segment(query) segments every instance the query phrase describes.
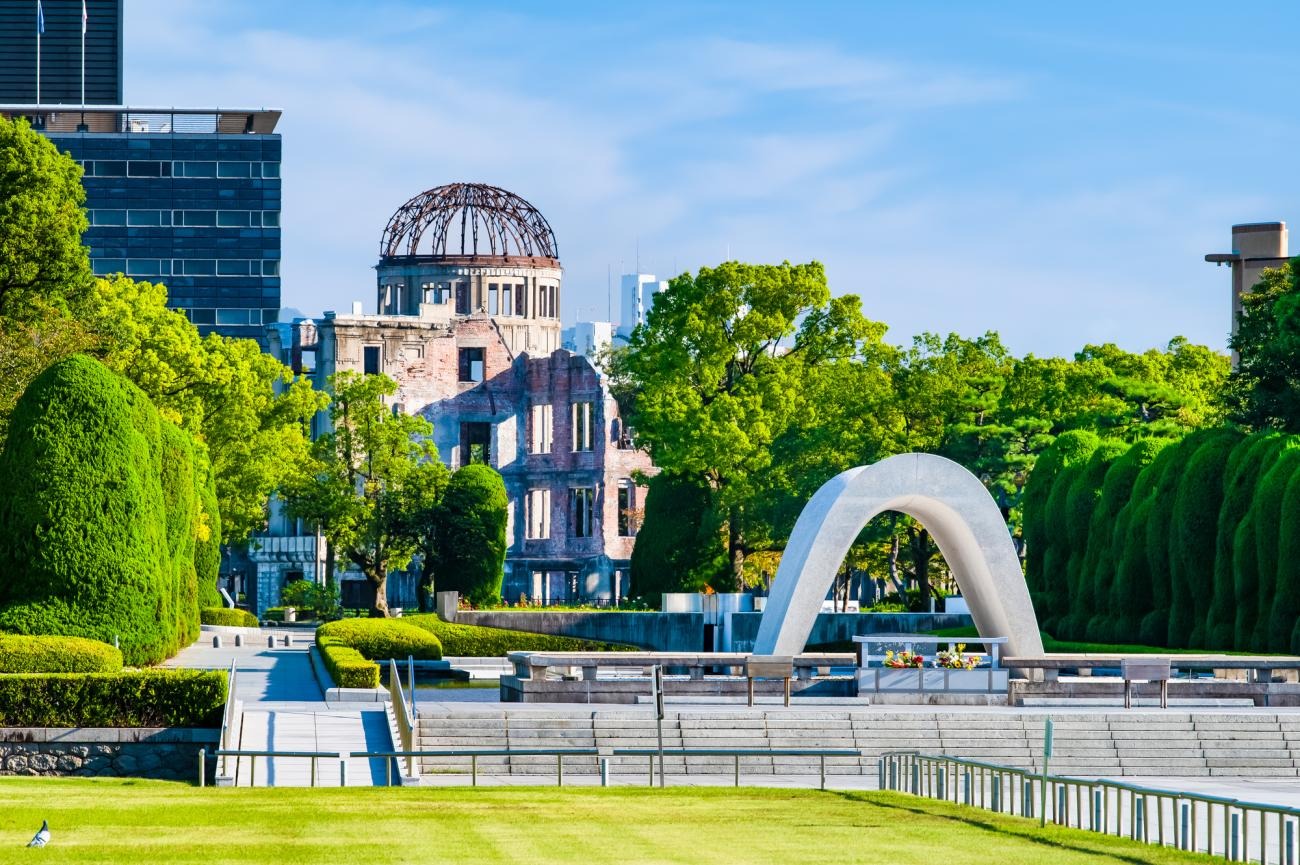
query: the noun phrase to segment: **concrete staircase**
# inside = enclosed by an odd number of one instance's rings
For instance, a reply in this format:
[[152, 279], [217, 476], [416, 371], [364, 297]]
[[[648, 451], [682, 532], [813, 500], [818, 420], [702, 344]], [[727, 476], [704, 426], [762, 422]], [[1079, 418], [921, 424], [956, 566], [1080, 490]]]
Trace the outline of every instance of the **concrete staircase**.
[[[880, 753], [899, 750], [947, 755], [1036, 770], [1041, 759], [1044, 718], [1054, 718], [1055, 746], [1050, 768], [1054, 774], [1086, 776], [1175, 776], [1300, 777], [1300, 716], [1265, 712], [1203, 713], [1140, 711], [1110, 713], [857, 709], [771, 709], [763, 708], [671, 709], [663, 724], [665, 748], [854, 748], [862, 756], [827, 758], [827, 774], [875, 774]], [[656, 722], [648, 708], [554, 708], [518, 710], [484, 707], [419, 718], [419, 748], [487, 748], [521, 750], [544, 748], [652, 748], [657, 745]], [[556, 760], [551, 756], [479, 757], [478, 768], [482, 774], [554, 775]], [[775, 755], [742, 758], [743, 774], [817, 774], [818, 759]], [[668, 757], [665, 770], [680, 775], [729, 774], [735, 770], [732, 757]], [[470, 758], [424, 758], [421, 769], [427, 774], [469, 771]], [[614, 758], [610, 769], [617, 774], [647, 773], [649, 761], [642, 756]], [[565, 773], [597, 773], [597, 756], [565, 758]]]

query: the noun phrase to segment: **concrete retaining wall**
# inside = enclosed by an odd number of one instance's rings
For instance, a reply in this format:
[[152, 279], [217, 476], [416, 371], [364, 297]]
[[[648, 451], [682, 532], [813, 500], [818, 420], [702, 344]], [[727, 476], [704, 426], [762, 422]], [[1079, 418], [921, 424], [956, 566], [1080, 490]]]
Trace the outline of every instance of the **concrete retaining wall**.
[[[850, 641], [853, 636], [881, 633], [919, 633], [937, 630], [973, 626], [973, 619], [967, 614], [891, 613], [821, 613], [817, 617], [808, 641], [809, 646]], [[732, 644], [731, 651], [752, 651], [762, 613], [733, 613], [731, 623]]]
[[545, 634], [560, 635], [600, 641], [631, 644], [652, 651], [696, 652], [703, 650], [704, 616], [700, 613], [624, 612], [572, 611], [564, 612], [458, 611], [454, 620], [458, 623], [485, 626]]
[[[148, 728], [0, 728], [0, 774], [34, 776], [110, 776], [197, 781], [199, 749], [206, 747], [209, 755], [216, 749], [220, 733], [214, 729]], [[207, 770], [210, 781], [215, 767], [215, 757], [209, 756]]]

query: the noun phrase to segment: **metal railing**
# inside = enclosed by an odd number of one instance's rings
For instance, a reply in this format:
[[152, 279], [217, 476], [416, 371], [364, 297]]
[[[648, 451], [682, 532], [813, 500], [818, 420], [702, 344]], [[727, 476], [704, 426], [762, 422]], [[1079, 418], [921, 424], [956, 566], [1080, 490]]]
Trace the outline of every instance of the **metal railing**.
[[[236, 743], [231, 741], [231, 737], [235, 732], [236, 723], [243, 717], [236, 696], [237, 668], [232, 660], [228, 674], [226, 701], [223, 713], [222, 723], [218, 743], [218, 755], [222, 751], [229, 751]], [[222, 756], [219, 775], [227, 777], [231, 777], [227, 760]], [[205, 760], [201, 759], [200, 784], [205, 780]]]
[[[395, 660], [389, 659], [389, 685], [390, 703], [398, 729], [400, 750], [407, 753], [411, 752], [414, 746], [414, 717], [413, 707], [408, 705], [402, 685], [400, 673]], [[409, 755], [406, 759], [406, 774], [409, 778], [415, 774], [413, 760]], [[414, 676], [412, 671], [411, 685], [414, 689]]]
[[[319, 779], [318, 764], [321, 759], [339, 760], [341, 786], [347, 786], [346, 763], [348, 759], [383, 759], [385, 766], [385, 786], [393, 786], [393, 760], [405, 759], [409, 768], [413, 766], [412, 761], [423, 758], [469, 758], [471, 785], [478, 786], [478, 760], [482, 757], [556, 757], [555, 777], [557, 786], [563, 786], [565, 757], [595, 757], [600, 759], [601, 786], [609, 786], [609, 759], [647, 757], [650, 785], [654, 783], [655, 759], [661, 752], [656, 748], [580, 748], [502, 749], [463, 748], [457, 749], [331, 752], [218, 749], [214, 754], [223, 760], [229, 757], [250, 759], [249, 786], [255, 784], [257, 759], [307, 759], [311, 761], [310, 786], [316, 787]], [[854, 748], [778, 748], [772, 749], [750, 748], [720, 749], [698, 748], [671, 748], [662, 750], [662, 757], [733, 757], [733, 786], [740, 786], [741, 758], [800, 757], [818, 757], [820, 789], [826, 789], [826, 758], [862, 758], [865, 753]], [[408, 777], [416, 774], [408, 768]]]
[[906, 752], [890, 752], [879, 757], [879, 785], [882, 790], [893, 790], [1048, 822], [1221, 857], [1229, 861], [1255, 861], [1262, 864], [1297, 865], [1296, 835], [1300, 809], [1217, 796], [1145, 787], [1102, 778], [1090, 779], [1040, 774], [1035, 771], [952, 757]]

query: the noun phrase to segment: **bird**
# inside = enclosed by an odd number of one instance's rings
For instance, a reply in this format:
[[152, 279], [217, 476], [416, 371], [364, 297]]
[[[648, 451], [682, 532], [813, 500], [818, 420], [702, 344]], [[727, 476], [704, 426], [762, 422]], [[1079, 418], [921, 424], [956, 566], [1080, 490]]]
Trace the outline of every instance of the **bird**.
[[46, 846], [50, 839], [51, 835], [47, 821], [43, 820], [41, 828], [30, 842], [25, 846], [30, 847], [42, 847]]

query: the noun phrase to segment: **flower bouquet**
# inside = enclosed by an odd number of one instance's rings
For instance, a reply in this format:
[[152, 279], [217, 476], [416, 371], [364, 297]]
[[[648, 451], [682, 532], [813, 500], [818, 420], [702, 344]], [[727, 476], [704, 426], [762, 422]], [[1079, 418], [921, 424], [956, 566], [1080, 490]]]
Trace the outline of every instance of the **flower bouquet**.
[[936, 668], [966, 670], [975, 669], [979, 664], [979, 657], [964, 655], [966, 645], [962, 643], [956, 645], [954, 649], [942, 650], [937, 652], [932, 665]]
[[924, 657], [909, 650], [905, 650], [898, 652], [891, 651], [886, 652], [883, 663], [886, 667], [902, 669], [905, 668], [920, 668], [924, 666]]

